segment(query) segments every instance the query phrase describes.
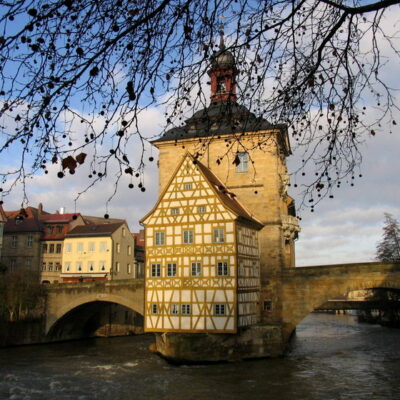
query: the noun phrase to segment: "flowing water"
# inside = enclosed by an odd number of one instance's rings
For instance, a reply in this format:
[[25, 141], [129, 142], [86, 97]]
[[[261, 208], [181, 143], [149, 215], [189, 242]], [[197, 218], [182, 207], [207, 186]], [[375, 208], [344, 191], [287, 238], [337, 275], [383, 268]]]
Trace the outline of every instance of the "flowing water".
[[284, 358], [250, 361], [238, 363], [195, 366], [174, 366], [148, 351], [148, 347], [153, 341], [152, 335], [106, 339], [93, 339], [57, 344], [19, 347], [0, 350], [0, 399], [67, 399], [90, 400], [94, 399], [115, 400], [125, 399], [190, 400], [235, 399], [248, 400], [256, 399], [271, 400], [400, 400], [400, 330], [358, 323], [350, 316], [338, 316], [323, 314], [311, 314], [299, 325], [290, 350]]

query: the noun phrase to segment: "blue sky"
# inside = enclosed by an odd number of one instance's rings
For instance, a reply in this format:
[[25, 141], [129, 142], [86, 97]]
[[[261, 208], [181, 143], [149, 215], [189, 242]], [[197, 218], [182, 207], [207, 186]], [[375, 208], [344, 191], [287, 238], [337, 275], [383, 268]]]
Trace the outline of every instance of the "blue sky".
[[[309, 209], [299, 210], [302, 231], [296, 245], [297, 265], [316, 265], [352, 262], [373, 261], [376, 244], [382, 234], [382, 226], [385, 212], [392, 213], [395, 217], [400, 218], [400, 176], [399, 169], [400, 129], [383, 125], [381, 132], [374, 137], [370, 136], [362, 146], [363, 162], [361, 169], [362, 178], [356, 179], [354, 188], [347, 184], [336, 190], [333, 199], [327, 198], [318, 205], [312, 214]], [[151, 155], [157, 160], [157, 150], [147, 146], [145, 156], [146, 168], [143, 180], [147, 191], [141, 192], [134, 181], [134, 189], [128, 189], [129, 177], [124, 177], [120, 184], [118, 192], [106, 208], [106, 202], [113, 192], [113, 172], [108, 178], [86, 193], [75, 203], [76, 195], [87, 186], [89, 170], [87, 164], [78, 169], [75, 175], [67, 175], [62, 181], [55, 176], [60, 166], [51, 166], [48, 175], [42, 174], [29, 181], [27, 186], [30, 205], [37, 206], [41, 201], [46, 211], [53, 212], [63, 206], [68, 213], [76, 211], [89, 215], [103, 215], [107, 212], [112, 217], [123, 218], [127, 220], [132, 231], [140, 229], [138, 222], [154, 205], [158, 194], [158, 172], [156, 162], [147, 161]], [[145, 136], [152, 137], [161, 132], [165, 119], [162, 109], [150, 108], [141, 116], [141, 128]], [[19, 208], [22, 200], [21, 191], [19, 187], [11, 196], [4, 199], [4, 209], [9, 210]], [[389, 58], [385, 72], [387, 79], [397, 84], [398, 66], [398, 59], [393, 64]], [[400, 11], [395, 7], [386, 22], [396, 30], [400, 30]], [[294, 171], [301, 160], [301, 154], [296, 150], [288, 160], [289, 172]], [[2, 165], [11, 165], [18, 156], [15, 150], [1, 160]], [[138, 156], [137, 148], [133, 143], [127, 155], [131, 160]], [[289, 192], [300, 205], [301, 194], [292, 187]], [[373, 114], [372, 108], [367, 111]]]

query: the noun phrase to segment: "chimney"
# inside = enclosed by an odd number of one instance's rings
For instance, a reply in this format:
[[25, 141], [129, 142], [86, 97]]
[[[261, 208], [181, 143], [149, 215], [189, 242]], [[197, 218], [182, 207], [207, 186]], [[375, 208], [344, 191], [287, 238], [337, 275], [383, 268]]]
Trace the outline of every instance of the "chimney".
[[43, 207], [42, 203], [39, 203], [38, 208], [38, 216], [40, 217], [42, 215], [43, 211]]
[[59, 212], [59, 214], [64, 214], [65, 212], [65, 207], [60, 207]]

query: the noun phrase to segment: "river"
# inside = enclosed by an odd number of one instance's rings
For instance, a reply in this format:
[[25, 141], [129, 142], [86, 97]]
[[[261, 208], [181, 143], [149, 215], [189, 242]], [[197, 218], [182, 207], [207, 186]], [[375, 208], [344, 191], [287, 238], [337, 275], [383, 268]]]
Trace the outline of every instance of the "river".
[[0, 399], [113, 400], [170, 400], [210, 400], [214, 399], [241, 400], [368, 400], [400, 400], [400, 330], [358, 323], [350, 316], [337, 316], [325, 314], [311, 314], [299, 325], [290, 350], [284, 358], [249, 361], [238, 363], [195, 366], [174, 366], [148, 351], [148, 346], [154, 341], [151, 335], [105, 339], [91, 339], [58, 344], [19, 347], [0, 350]]

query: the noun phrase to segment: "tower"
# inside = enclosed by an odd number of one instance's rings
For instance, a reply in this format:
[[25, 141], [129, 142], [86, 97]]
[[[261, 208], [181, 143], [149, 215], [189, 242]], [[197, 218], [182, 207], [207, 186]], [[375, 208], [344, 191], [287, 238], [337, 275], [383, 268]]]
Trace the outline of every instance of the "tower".
[[239, 70], [234, 56], [225, 46], [221, 35], [220, 50], [213, 56], [208, 73], [211, 85], [210, 105], [194, 114], [186, 120], [184, 126], [170, 129], [160, 138], [152, 142], [159, 150], [159, 163], [160, 193], [164, 193], [169, 186], [177, 167], [187, 153], [215, 176], [227, 192], [232, 193], [235, 197], [250, 213], [250, 217], [260, 222], [263, 227], [258, 233], [260, 265], [260, 295], [257, 302], [260, 323], [267, 325], [281, 326], [282, 305], [281, 298], [281, 272], [283, 268], [294, 267], [294, 242], [300, 229], [295, 215], [294, 200], [287, 194], [288, 178], [285, 158], [291, 154], [287, 130], [285, 124], [272, 124], [262, 118], [257, 117], [245, 107], [238, 103], [236, 94], [238, 89], [237, 78]]

